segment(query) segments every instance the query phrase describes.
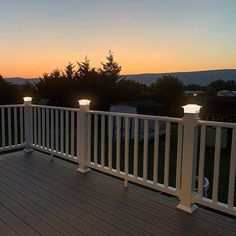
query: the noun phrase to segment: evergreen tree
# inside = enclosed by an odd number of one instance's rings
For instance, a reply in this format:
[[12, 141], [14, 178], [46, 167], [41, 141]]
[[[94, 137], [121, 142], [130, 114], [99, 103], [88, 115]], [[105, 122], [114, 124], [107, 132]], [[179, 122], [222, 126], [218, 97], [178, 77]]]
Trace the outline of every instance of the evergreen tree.
[[69, 63], [65, 68], [65, 70], [66, 71], [62, 72], [62, 78], [64, 78], [68, 80], [73, 80], [75, 78], [76, 72], [74, 69], [75, 66], [71, 63], [69, 61]]
[[99, 71], [101, 78], [108, 79], [109, 79], [113, 82], [117, 82], [124, 78], [120, 75], [121, 70], [121, 66], [114, 60], [113, 52], [111, 51], [109, 51], [107, 58], [106, 56], [107, 61], [106, 63], [102, 63], [102, 68], [99, 68]]
[[62, 77], [61, 71], [58, 69], [56, 69], [52, 71], [49, 77], [49, 79], [61, 79]]
[[85, 56], [85, 60], [82, 62], [81, 63], [77, 62], [77, 63], [79, 67], [78, 72], [77, 71], [79, 78], [84, 79], [93, 79], [97, 77], [97, 73], [95, 68], [91, 68], [90, 64], [90, 60], [86, 57]]

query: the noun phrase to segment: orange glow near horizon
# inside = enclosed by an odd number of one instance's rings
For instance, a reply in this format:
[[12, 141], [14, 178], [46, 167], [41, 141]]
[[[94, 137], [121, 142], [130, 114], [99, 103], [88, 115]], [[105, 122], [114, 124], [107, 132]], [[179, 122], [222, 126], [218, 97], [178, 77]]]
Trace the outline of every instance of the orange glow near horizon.
[[[129, 39], [120, 43], [115, 37], [111, 37], [112, 43], [111, 49], [114, 54], [114, 59], [122, 66], [122, 74], [156, 73], [183, 72], [217, 69], [232, 69], [236, 68], [236, 54], [229, 48], [225, 47], [225, 53], [222, 53], [222, 47], [218, 48], [216, 44], [209, 45], [207, 49], [203, 48], [194, 41], [190, 42], [185, 39], [175, 39], [175, 42], [169, 41], [161, 41], [156, 45], [149, 39], [137, 40]], [[48, 73], [57, 68], [63, 70], [69, 62], [75, 64], [84, 60], [86, 55], [90, 61], [91, 66], [97, 68], [101, 66], [101, 62], [106, 61], [108, 50], [105, 42], [100, 41], [100, 47], [97, 48], [95, 42], [91, 41], [89, 47], [82, 49], [78, 46], [70, 45], [66, 42], [57, 41], [56, 43], [52, 40], [41, 40], [37, 39], [36, 42], [30, 42], [20, 48], [16, 46], [4, 51], [6, 56], [0, 59], [0, 73], [5, 77], [39, 78], [44, 73]]]
[[[212, 65], [207, 66], [202, 63], [195, 64], [195, 66], [191, 66], [187, 61], [183, 66], [181, 62], [171, 64], [157, 63], [157, 65], [151, 65], [149, 61], [144, 61], [137, 59], [132, 59], [130, 64], [125, 57], [124, 61], [123, 59], [117, 60], [122, 67], [122, 72], [120, 73], [124, 75], [129, 74], [157, 73], [170, 73], [179, 72], [202, 71], [207, 70], [230, 69], [236, 69], [236, 63], [216, 63]], [[68, 63], [72, 62], [75, 66], [77, 61], [81, 62], [82, 60], [68, 60], [70, 59], [65, 60], [61, 60], [55, 59], [53, 63], [48, 62], [45, 64], [40, 63], [40, 60], [36, 60], [24, 62], [20, 64], [11, 64], [5, 65], [1, 64], [1, 69], [0, 73], [4, 78], [12, 77], [33, 78], [37, 78], [41, 77], [45, 73], [49, 73], [53, 70], [59, 68], [57, 69], [63, 70]], [[91, 66], [98, 68], [101, 66], [101, 60], [91, 60]], [[158, 61], [158, 57], [156, 60]]]
[[235, 15], [236, 1], [227, 0], [223, 1], [208, 0], [200, 1], [189, 1], [181, 0], [163, 1], [151, 0], [145, 1], [141, 0], [111, 1], [103, 0], [99, 1], [95, 0], [83, 1], [67, 0], [53, 1], [43, 0], [39, 1], [25, 0], [1, 1], [0, 16], [1, 37], [0, 52], [0, 74], [6, 77], [38, 78], [44, 73], [48, 73], [57, 68], [62, 70], [69, 62], [74, 63], [83, 61], [86, 55], [90, 60], [91, 66], [97, 68], [106, 60], [106, 56], [109, 50], [113, 51], [115, 60], [121, 65], [123, 74], [184, 72], [219, 69], [236, 69], [236, 49], [235, 45], [236, 37], [236, 24]]
[[[156, 49], [156, 51], [146, 50], [141, 51], [141, 50], [132, 49], [123, 51], [121, 47], [116, 50], [114, 50], [114, 59], [122, 66], [122, 74], [157, 73], [183, 72], [196, 71], [220, 69], [232, 69], [236, 68], [236, 57], [232, 56], [227, 58], [222, 62], [221, 58], [216, 55], [207, 55], [202, 58], [198, 53], [196, 49], [193, 57], [187, 52], [183, 52], [180, 58], [181, 49], [172, 50], [172, 52], [163, 50]], [[23, 52], [18, 53], [14, 57], [8, 53], [9, 58], [0, 59], [0, 66], [1, 64], [0, 73], [5, 77], [12, 77], [35, 78], [41, 77], [43, 73], [49, 73], [56, 68], [63, 70], [68, 63], [70, 62], [76, 65], [77, 62], [83, 61], [86, 54], [90, 61], [91, 67], [99, 68], [101, 66], [101, 62], [105, 62], [108, 50], [100, 51], [102, 50], [92, 50], [88, 53], [79, 51], [80, 56], [77, 56], [76, 49], [74, 53], [69, 50], [68, 54], [66, 51], [57, 52], [54, 48], [51, 48], [52, 52], [42, 53], [40, 51], [28, 52], [25, 56]]]

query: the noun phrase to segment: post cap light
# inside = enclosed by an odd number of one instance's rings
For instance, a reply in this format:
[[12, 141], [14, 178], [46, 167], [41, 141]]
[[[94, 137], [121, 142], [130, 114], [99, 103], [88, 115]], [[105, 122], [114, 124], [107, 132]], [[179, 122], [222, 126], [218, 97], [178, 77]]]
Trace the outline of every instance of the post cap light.
[[32, 101], [32, 97], [25, 97], [23, 98], [24, 102], [31, 102]]
[[199, 113], [202, 106], [200, 106], [196, 104], [188, 104], [184, 106], [182, 106], [184, 110], [184, 113], [191, 114], [195, 114]]
[[82, 105], [83, 106], [90, 105], [91, 101], [87, 99], [80, 99], [82, 100], [78, 100], [80, 107]]

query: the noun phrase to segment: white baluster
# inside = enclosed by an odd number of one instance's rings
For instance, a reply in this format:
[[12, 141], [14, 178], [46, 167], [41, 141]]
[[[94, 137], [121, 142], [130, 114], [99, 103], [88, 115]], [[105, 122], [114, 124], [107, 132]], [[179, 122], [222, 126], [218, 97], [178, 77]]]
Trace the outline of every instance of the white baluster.
[[121, 137], [121, 117], [117, 116], [116, 119], [116, 172], [119, 173], [120, 173], [120, 143], [121, 139], [120, 141]]

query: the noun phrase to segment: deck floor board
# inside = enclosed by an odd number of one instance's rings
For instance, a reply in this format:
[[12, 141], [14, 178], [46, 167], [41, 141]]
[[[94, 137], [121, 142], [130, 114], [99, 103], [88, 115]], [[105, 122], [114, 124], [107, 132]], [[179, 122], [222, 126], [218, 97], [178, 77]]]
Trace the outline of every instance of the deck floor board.
[[49, 156], [36, 151], [30, 154], [26, 154], [22, 151], [1, 155], [0, 158], [0, 235], [121, 235], [236, 235], [236, 220], [201, 208], [196, 211], [192, 214], [185, 213], [177, 209], [178, 200], [144, 188], [131, 184], [125, 189], [122, 181], [118, 179], [93, 171], [85, 175], [76, 172], [77, 165], [55, 158], [52, 162]]

